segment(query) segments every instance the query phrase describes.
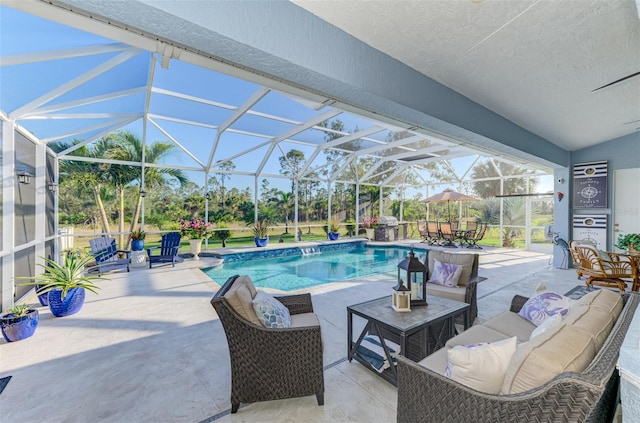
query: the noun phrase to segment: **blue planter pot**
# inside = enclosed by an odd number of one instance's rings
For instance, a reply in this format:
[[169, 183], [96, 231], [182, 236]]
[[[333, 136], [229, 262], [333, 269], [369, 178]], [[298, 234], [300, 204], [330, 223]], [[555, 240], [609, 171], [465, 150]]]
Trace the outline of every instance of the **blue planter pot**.
[[0, 326], [3, 336], [7, 342], [13, 342], [28, 338], [33, 335], [38, 325], [39, 319], [39, 315], [37, 310], [29, 310], [26, 316], [18, 317], [13, 317], [13, 313], [5, 316], [0, 319]]
[[[39, 294], [38, 297], [39, 303], [43, 306], [48, 306], [49, 304], [48, 297], [48, 293], [43, 293], [45, 294]], [[36, 285], [36, 294], [38, 291], [42, 286], [40, 285]]]
[[131, 245], [131, 249], [134, 251], [142, 251], [144, 248], [144, 240], [132, 240]]
[[339, 233], [329, 232], [328, 235], [329, 240], [335, 241], [336, 240], [339, 238]]
[[50, 291], [48, 299], [49, 301], [49, 307], [53, 315], [57, 317], [63, 317], [77, 313], [83, 306], [85, 298], [85, 288], [73, 288], [67, 292], [67, 294], [64, 299], [61, 299], [61, 290]]
[[268, 244], [269, 237], [265, 238], [254, 238], [254, 240], [256, 247], [266, 247]]

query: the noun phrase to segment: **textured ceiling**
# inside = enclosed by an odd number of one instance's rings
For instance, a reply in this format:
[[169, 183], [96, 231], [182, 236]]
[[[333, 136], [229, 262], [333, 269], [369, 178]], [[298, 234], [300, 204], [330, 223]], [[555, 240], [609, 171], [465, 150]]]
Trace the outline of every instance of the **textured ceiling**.
[[640, 71], [640, 21], [634, 0], [558, 0], [554, 1], [524, 0], [513, 1], [501, 0], [355, 1], [293, 0], [297, 4], [331, 24], [534, 133], [567, 150], [577, 150], [640, 130], [640, 75], [594, 92], [597, 88]]

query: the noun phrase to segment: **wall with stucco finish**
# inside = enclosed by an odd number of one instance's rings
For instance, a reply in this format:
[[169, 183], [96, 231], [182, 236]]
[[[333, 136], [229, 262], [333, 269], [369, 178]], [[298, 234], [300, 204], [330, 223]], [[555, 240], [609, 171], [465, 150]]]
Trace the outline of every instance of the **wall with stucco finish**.
[[[576, 164], [589, 162], [606, 160], [608, 163], [608, 170], [607, 189], [608, 193], [607, 204], [608, 207], [603, 209], [580, 209], [572, 211], [575, 214], [608, 214], [607, 241], [607, 250], [613, 250], [613, 246], [611, 241], [612, 237], [613, 179], [613, 174], [614, 170], [635, 168], [640, 168], [640, 133], [636, 133], [611, 140], [607, 142], [572, 152], [571, 155], [571, 162], [572, 166]], [[569, 182], [567, 190], [573, 190], [571, 178], [566, 178]], [[638, 184], [640, 187], [640, 180]]]

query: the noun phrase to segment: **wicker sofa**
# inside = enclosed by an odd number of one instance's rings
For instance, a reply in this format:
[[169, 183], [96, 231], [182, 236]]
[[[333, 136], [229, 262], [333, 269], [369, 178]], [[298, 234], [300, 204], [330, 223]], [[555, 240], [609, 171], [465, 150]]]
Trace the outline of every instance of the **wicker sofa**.
[[[635, 294], [619, 294], [603, 289], [589, 294], [579, 300], [580, 304], [591, 302], [587, 307], [571, 307], [561, 326], [528, 341], [535, 326], [517, 314], [528, 299], [519, 295], [513, 298], [510, 310], [449, 340], [446, 346], [418, 363], [403, 357], [398, 357], [398, 395], [397, 422], [610, 422], [615, 412], [619, 378], [616, 368], [619, 350], [640, 300], [640, 296]], [[509, 370], [498, 395], [478, 391], [444, 376], [447, 365], [447, 350], [457, 345], [466, 345], [483, 341], [492, 342], [516, 336], [519, 344], [509, 363]], [[584, 332], [592, 336], [589, 346], [583, 348], [582, 357], [584, 368], [578, 372], [579, 365], [568, 371], [577, 363], [577, 359], [553, 376], [548, 375], [553, 372], [565, 350], [580, 350], [573, 341], [569, 342], [562, 331]], [[528, 383], [534, 383], [536, 378], [548, 378], [543, 383], [520, 389], [511, 389], [515, 386], [515, 378], [522, 376], [528, 368]], [[591, 309], [601, 305], [604, 299], [610, 299], [612, 294], [617, 297], [615, 305], [594, 314]], [[596, 315], [611, 319], [598, 329], [593, 322], [598, 319]], [[506, 386], [511, 387], [509, 393], [502, 393]]]
[[232, 382], [231, 391], [231, 412], [236, 413], [241, 403], [247, 403], [312, 395], [316, 395], [318, 405], [324, 405], [323, 351], [320, 322], [313, 310], [310, 293], [276, 297], [288, 309], [291, 316], [291, 328], [275, 329], [264, 327], [253, 310], [252, 302], [258, 293], [253, 283], [248, 276], [235, 275], [228, 279], [212, 299], [211, 303], [220, 318], [225, 331], [230, 353]]

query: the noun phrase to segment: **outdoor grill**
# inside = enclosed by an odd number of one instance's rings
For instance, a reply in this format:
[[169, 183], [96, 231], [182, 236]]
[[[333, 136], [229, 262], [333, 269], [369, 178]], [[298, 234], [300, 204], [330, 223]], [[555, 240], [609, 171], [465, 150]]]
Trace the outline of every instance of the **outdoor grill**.
[[380, 225], [385, 225], [391, 227], [397, 227], [398, 225], [398, 220], [393, 216], [382, 216], [379, 221]]
[[398, 220], [393, 216], [381, 216], [379, 223], [375, 230], [375, 241], [395, 241], [398, 237]]

